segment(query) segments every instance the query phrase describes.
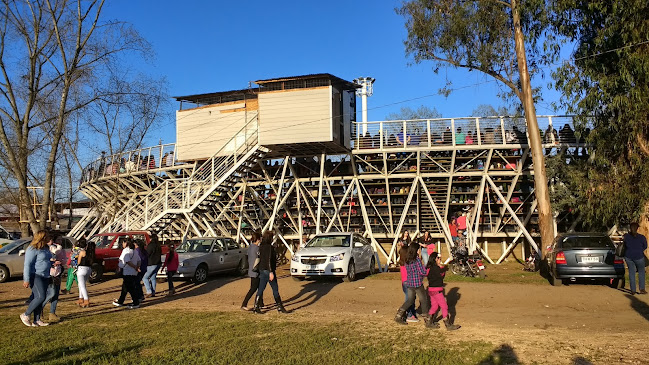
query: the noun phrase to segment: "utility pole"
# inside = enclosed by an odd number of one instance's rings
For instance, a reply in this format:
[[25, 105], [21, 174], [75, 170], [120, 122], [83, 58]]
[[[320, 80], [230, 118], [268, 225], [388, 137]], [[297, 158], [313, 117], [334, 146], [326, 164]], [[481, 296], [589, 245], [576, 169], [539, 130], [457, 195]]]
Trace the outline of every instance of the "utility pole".
[[358, 133], [364, 136], [368, 130], [367, 124], [368, 120], [367, 113], [367, 97], [372, 96], [373, 92], [373, 84], [375, 81], [375, 79], [370, 77], [360, 77], [352, 81], [362, 87], [356, 90], [356, 95], [361, 97], [362, 101], [362, 132], [357, 129], [357, 133]]

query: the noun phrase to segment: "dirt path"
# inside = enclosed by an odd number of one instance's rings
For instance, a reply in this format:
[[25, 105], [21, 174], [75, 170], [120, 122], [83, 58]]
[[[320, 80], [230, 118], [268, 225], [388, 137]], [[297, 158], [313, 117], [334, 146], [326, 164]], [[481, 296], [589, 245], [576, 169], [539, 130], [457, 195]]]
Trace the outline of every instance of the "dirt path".
[[[609, 363], [649, 363], [646, 357], [646, 340], [649, 335], [649, 295], [634, 296], [600, 285], [573, 285], [561, 287], [533, 284], [504, 284], [461, 282], [450, 282], [446, 287], [450, 308], [462, 330], [444, 334], [447, 341], [485, 341], [494, 344], [496, 358], [501, 355], [527, 363], [568, 364]], [[300, 321], [325, 321], [348, 319], [372, 330], [388, 331], [406, 339], [425, 330], [422, 323], [400, 327], [391, 320], [404, 299], [399, 282], [395, 275], [381, 274], [349, 283], [334, 281], [294, 281], [284, 273], [279, 280], [280, 292], [292, 319]], [[179, 295], [169, 298], [155, 298], [146, 301], [142, 310], [173, 309], [204, 311], [239, 311], [240, 303], [248, 288], [249, 280], [226, 276], [214, 278], [203, 284], [177, 283]], [[109, 303], [119, 295], [120, 280], [110, 280], [90, 286], [92, 308], [80, 312], [73, 303], [76, 299], [74, 295], [65, 295], [58, 311], [67, 318], [117, 310]], [[29, 292], [21, 287], [20, 280], [0, 284], [0, 310], [18, 312]], [[267, 304], [273, 303], [270, 287], [264, 296]], [[271, 311], [266, 317], [279, 315]]]

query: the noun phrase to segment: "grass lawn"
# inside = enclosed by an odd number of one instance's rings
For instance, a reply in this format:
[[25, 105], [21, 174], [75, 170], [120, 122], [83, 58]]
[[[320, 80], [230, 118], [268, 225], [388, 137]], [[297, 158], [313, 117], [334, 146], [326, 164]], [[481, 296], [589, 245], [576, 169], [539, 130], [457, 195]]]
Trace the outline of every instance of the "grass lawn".
[[291, 315], [283, 316], [274, 313], [258, 316], [247, 313], [192, 312], [148, 310], [123, 311], [93, 315], [69, 320], [43, 328], [28, 328], [20, 323], [17, 314], [0, 314], [0, 326], [3, 330], [0, 358], [3, 364], [174, 364], [316, 364], [320, 363], [335, 364], [429, 364], [433, 363], [454, 364], [498, 363], [499, 353], [492, 345], [484, 342], [465, 342], [452, 344], [446, 340], [444, 332], [406, 326], [340, 322], [327, 324], [311, 321], [302, 316]]

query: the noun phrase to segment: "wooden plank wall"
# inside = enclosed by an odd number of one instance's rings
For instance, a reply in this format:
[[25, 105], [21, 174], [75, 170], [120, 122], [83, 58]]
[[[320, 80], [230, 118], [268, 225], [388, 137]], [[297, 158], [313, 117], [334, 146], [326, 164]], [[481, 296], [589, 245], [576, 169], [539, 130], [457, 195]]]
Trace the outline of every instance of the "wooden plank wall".
[[286, 90], [260, 93], [258, 97], [259, 103], [260, 139], [261, 145], [314, 142], [330, 142], [332, 125], [331, 112], [331, 86], [313, 88]]
[[253, 100], [232, 102], [217, 104], [191, 109], [176, 111], [177, 148], [178, 160], [183, 161], [205, 160], [211, 157], [218, 151], [245, 125], [246, 121], [252, 119], [257, 113], [257, 100]]

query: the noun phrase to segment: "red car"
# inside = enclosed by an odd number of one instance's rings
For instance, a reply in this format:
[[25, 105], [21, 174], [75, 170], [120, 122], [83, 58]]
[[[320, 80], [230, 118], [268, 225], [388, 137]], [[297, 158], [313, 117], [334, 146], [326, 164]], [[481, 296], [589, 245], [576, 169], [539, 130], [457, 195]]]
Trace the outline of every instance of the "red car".
[[[108, 233], [95, 234], [90, 240], [96, 243], [95, 257], [90, 276], [90, 282], [96, 282], [101, 280], [104, 272], [116, 272], [118, 268], [118, 261], [122, 251], [122, 242], [129, 239], [136, 240], [140, 240], [148, 244], [150, 241], [150, 234], [146, 231], [128, 231], [130, 232]], [[163, 245], [162, 248], [162, 254], [166, 254], [169, 248]]]

